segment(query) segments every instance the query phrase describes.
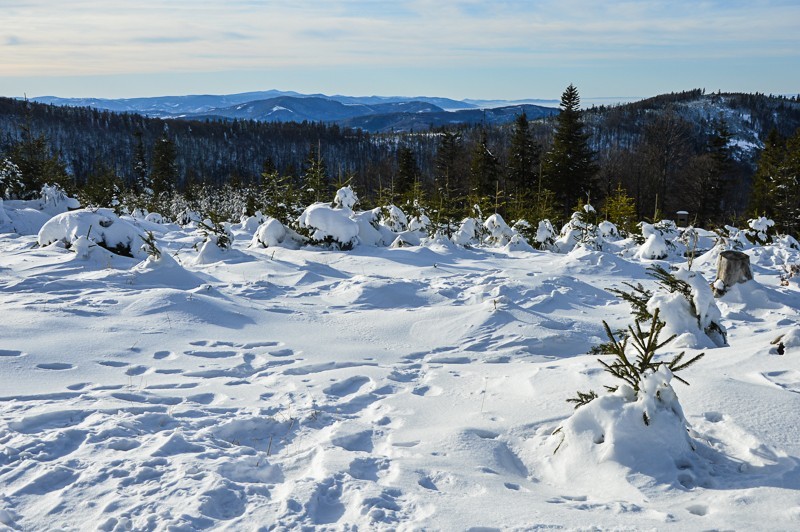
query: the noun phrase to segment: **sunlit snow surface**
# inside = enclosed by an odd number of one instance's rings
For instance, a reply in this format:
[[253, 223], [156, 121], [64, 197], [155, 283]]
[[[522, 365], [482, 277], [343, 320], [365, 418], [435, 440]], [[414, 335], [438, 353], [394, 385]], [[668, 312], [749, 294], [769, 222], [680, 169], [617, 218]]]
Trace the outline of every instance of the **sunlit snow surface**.
[[[621, 454], [635, 442], [611, 450], [609, 441], [571, 449], [554, 468], [552, 432], [574, 412], [566, 398], [613, 382], [587, 350], [605, 339], [601, 319], [616, 330], [631, 323], [629, 307], [604, 289], [630, 282], [655, 286], [644, 270], [652, 261], [578, 249], [568, 254], [432, 244], [397, 248], [359, 246], [350, 252], [249, 246], [253, 235], [239, 230], [232, 249], [198, 262], [199, 233], [168, 226], [155, 235], [170, 259], [156, 262], [120, 257], [93, 246], [84, 259], [61, 247], [36, 248], [36, 236], [0, 235], [0, 525], [12, 530], [285, 529], [500, 529], [575, 528], [791, 530], [800, 527], [800, 357], [797, 278], [780, 286], [781, 264], [798, 259], [796, 252], [773, 248], [750, 249], [756, 282], [736, 287], [718, 302], [730, 346], [705, 350], [706, 358], [681, 374], [692, 386], [672, 382], [697, 447], [696, 456], [677, 461], [658, 456], [635, 472]], [[712, 257], [698, 258], [693, 266], [710, 282], [714, 280]], [[783, 357], [770, 341], [787, 334]]]

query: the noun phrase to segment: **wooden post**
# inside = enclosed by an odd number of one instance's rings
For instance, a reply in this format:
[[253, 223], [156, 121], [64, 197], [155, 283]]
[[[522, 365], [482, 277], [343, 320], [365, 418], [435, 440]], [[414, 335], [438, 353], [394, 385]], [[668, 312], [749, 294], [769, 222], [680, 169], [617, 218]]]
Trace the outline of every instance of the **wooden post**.
[[717, 280], [713, 283], [714, 295], [718, 297], [724, 294], [728, 288], [736, 284], [748, 281], [753, 279], [750, 263], [749, 256], [739, 251], [729, 250], [721, 253], [718, 262]]

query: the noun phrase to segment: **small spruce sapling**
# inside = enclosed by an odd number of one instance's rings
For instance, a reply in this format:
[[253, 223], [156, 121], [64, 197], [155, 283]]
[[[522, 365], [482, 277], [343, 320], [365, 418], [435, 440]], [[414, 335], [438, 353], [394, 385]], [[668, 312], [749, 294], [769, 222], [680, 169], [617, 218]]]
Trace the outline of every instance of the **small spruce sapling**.
[[146, 252], [152, 259], [157, 261], [161, 259], [162, 254], [161, 250], [157, 247], [155, 237], [152, 231], [146, 231], [145, 236], [141, 237], [143, 241], [142, 250]]
[[[669, 368], [675, 378], [688, 386], [687, 381], [680, 377], [676, 373], [691, 366], [703, 357], [706, 353], [702, 353], [684, 362], [685, 352], [681, 352], [668, 362], [654, 361], [658, 350], [675, 338], [674, 334], [664, 341], [659, 341], [659, 335], [666, 324], [658, 318], [659, 313], [657, 309], [653, 314], [651, 320], [652, 324], [650, 330], [642, 330], [640, 319], [635, 321], [634, 327], [628, 326], [628, 333], [620, 341], [604, 320], [603, 323], [609, 342], [605, 344], [602, 354], [611, 355], [615, 357], [610, 363], [597, 359], [606, 371], [621, 380], [635, 392], [639, 392], [641, 383], [650, 374], [656, 371], [663, 365]], [[598, 396], [593, 390], [587, 392], [578, 392], [576, 397], [566, 400], [574, 404], [576, 408], [589, 403]], [[635, 353], [635, 358], [631, 359], [627, 353], [629, 344], [633, 346]], [[609, 392], [616, 392], [619, 386], [605, 386]]]

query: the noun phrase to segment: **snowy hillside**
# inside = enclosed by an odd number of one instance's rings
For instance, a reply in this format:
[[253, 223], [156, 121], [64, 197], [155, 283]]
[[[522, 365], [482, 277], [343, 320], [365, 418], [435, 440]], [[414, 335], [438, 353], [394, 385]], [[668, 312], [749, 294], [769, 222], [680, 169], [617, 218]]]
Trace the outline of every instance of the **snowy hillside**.
[[[763, 246], [752, 243], [768, 223], [755, 221], [753, 230], [720, 237], [701, 231], [691, 236], [670, 224], [644, 225], [641, 239], [621, 238], [609, 223], [588, 228], [577, 219], [559, 236], [540, 224], [537, 251], [498, 217], [466, 223], [453, 238], [426, 236], [424, 220], [379, 219], [376, 212], [352, 212], [352, 198], [340, 192], [335, 208], [319, 203], [304, 212], [302, 224], [316, 240], [352, 244], [351, 251], [297, 244], [299, 236], [272, 221], [253, 217], [214, 233], [192, 221], [184, 226], [162, 222], [156, 214], [118, 217], [110, 211], [58, 213], [73, 205], [0, 202], [0, 316], [0, 530], [221, 530], [284, 529], [434, 530], [571, 528], [689, 530], [709, 529], [792, 530], [800, 526], [800, 293], [797, 243], [788, 237]], [[618, 384], [589, 350], [607, 340], [602, 321], [615, 331], [634, 324], [630, 306], [606, 289], [628, 290], [627, 282], [650, 291], [678, 338], [659, 351], [659, 360], [705, 352], [704, 358], [678, 374], [692, 385], [679, 383], [664, 369], [650, 375], [638, 395], [623, 388], [610, 395], [603, 386]], [[722, 248], [741, 248], [750, 256], [755, 280], [731, 287], [719, 298], [708, 297]], [[693, 300], [663, 291], [646, 268], [657, 264], [687, 281]], [[601, 396], [576, 411], [566, 400], [589, 388]], [[717, 318], [728, 338], [720, 348], [705, 332]], [[161, 254], [141, 246], [150, 231]], [[682, 252], [697, 250], [690, 272]], [[690, 306], [699, 317], [678, 322]]]

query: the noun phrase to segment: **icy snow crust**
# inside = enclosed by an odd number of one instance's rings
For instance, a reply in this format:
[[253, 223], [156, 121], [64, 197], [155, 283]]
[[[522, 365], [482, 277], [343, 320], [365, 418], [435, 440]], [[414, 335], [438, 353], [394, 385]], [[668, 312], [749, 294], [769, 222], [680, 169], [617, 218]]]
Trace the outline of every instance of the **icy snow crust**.
[[[441, 236], [390, 249], [398, 235], [382, 224], [380, 214], [319, 205], [307, 210], [307, 226], [336, 230], [335, 238], [360, 241], [349, 253], [298, 245], [271, 222], [233, 225], [233, 248], [209, 260], [198, 260], [204, 237], [196, 229], [123, 218], [108, 226], [153, 231], [163, 257], [123, 257], [77, 241], [100, 230], [88, 213], [58, 218], [40, 236], [72, 244], [37, 247], [36, 235], [0, 234], [0, 308], [4, 335], [0, 351], [0, 529], [41, 530], [352, 529], [633, 529], [686, 530], [710, 529], [791, 530], [800, 527], [800, 287], [795, 277], [781, 284], [785, 264], [800, 262], [800, 252], [786, 244], [749, 248], [755, 280], [733, 287], [715, 305], [728, 331], [728, 347], [703, 346], [707, 356], [680, 375], [692, 384], [685, 387], [666, 372], [653, 373], [638, 397], [625, 390], [602, 396], [603, 386], [617, 384], [586, 351], [604, 339], [601, 319], [617, 330], [631, 323], [629, 307], [604, 289], [631, 282], [657, 288], [644, 269], [651, 263], [630, 240], [603, 243], [603, 252], [577, 246], [566, 254], [532, 250], [497, 217], [488, 224], [468, 219], [457, 236], [470, 244], [465, 248]], [[717, 249], [695, 259], [689, 283], [713, 280]], [[591, 388], [602, 397], [576, 411], [564, 399]], [[695, 306], [710, 320], [715, 309], [698, 288]], [[673, 246], [660, 265], [685, 265]], [[6, 216], [20, 221], [25, 215], [4, 202]], [[106, 237], [125, 239], [139, 233], [128, 229]], [[473, 240], [484, 228], [492, 245]], [[662, 356], [672, 358], [678, 349], [668, 345]], [[786, 354], [776, 354], [779, 337]]]

